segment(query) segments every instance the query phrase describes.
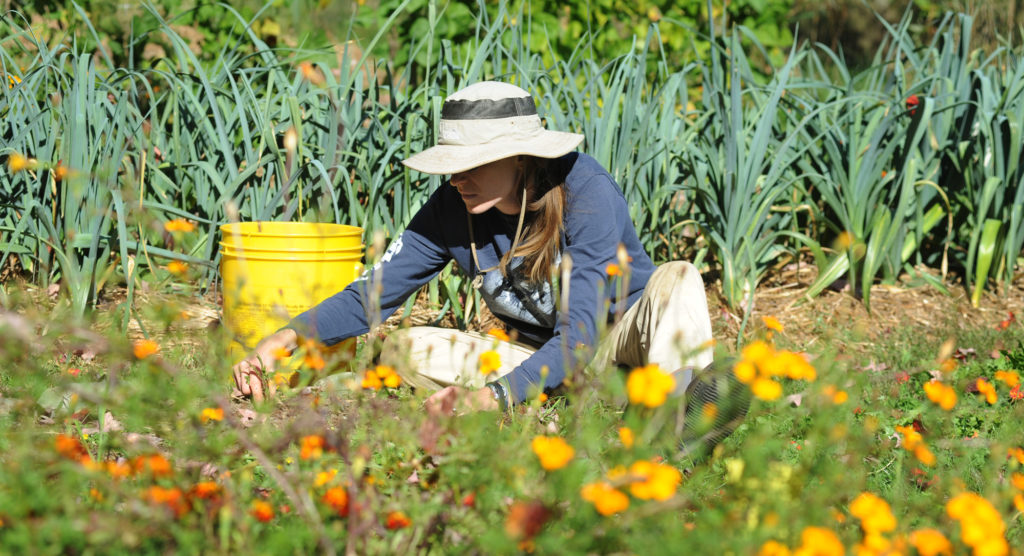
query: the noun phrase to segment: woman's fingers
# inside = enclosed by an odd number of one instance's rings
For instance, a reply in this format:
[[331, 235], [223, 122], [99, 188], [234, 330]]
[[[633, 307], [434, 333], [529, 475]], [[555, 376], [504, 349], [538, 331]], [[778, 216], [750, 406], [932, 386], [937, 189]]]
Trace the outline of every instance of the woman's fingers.
[[263, 393], [262, 372], [258, 370], [251, 370], [248, 374], [248, 386], [254, 402], [262, 402], [264, 398]]

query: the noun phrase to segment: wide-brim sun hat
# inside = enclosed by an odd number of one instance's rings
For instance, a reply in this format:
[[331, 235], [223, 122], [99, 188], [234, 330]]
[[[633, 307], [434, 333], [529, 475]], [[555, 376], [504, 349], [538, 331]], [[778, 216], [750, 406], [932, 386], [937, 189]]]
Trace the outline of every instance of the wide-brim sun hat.
[[466, 87], [449, 96], [443, 104], [437, 144], [402, 161], [407, 167], [429, 174], [452, 174], [469, 170], [488, 163], [518, 155], [527, 155], [545, 158], [557, 158], [574, 150], [585, 138], [581, 134], [544, 129], [531, 94], [519, 87], [504, 82], [484, 81]]

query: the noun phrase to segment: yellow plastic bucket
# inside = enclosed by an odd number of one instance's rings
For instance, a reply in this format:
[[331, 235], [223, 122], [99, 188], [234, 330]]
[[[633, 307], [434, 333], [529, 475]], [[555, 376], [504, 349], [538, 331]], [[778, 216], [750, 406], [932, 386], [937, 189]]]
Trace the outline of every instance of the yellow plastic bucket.
[[290, 319], [343, 289], [363, 272], [362, 228], [335, 224], [276, 222], [242, 222], [220, 226], [222, 235], [220, 268], [223, 297], [223, 323], [234, 337], [228, 352], [234, 362], [251, 352], [259, 340], [284, 326]]

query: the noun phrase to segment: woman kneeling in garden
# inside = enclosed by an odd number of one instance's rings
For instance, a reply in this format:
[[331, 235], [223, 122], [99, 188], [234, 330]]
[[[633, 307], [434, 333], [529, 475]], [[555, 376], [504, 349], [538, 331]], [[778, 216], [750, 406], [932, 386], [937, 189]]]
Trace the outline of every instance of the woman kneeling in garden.
[[[578, 361], [599, 372], [613, 365], [632, 367], [655, 363], [674, 376], [677, 391], [682, 391], [712, 360], [710, 322], [702, 279], [693, 264], [675, 261], [655, 267], [637, 237], [622, 191], [607, 171], [590, 156], [574, 151], [584, 136], [544, 129], [530, 94], [515, 85], [482, 81], [447, 97], [442, 109], [438, 144], [403, 161], [406, 166], [424, 173], [450, 175], [450, 186], [436, 190], [401, 235], [393, 241], [377, 265], [344, 290], [295, 318], [287, 327], [264, 339], [250, 356], [233, 369], [241, 393], [263, 399], [262, 373], [273, 363], [275, 349], [295, 349], [300, 333], [330, 344], [369, 332], [369, 291], [379, 288], [380, 319], [386, 318], [453, 259], [470, 276], [492, 312], [518, 334], [518, 344], [475, 333], [432, 327], [415, 327], [391, 332], [385, 343], [381, 361], [393, 366], [410, 386], [436, 392], [428, 399], [428, 408], [448, 413], [458, 404], [465, 409], [504, 409], [544, 390], [558, 387]], [[495, 372], [484, 376], [480, 371], [480, 355], [493, 349], [498, 354]], [[589, 349], [598, 340], [599, 320], [609, 322], [610, 328], [595, 350]], [[629, 269], [628, 275], [615, 277], [623, 248]], [[560, 270], [569, 276], [559, 290], [553, 287], [552, 278]]]

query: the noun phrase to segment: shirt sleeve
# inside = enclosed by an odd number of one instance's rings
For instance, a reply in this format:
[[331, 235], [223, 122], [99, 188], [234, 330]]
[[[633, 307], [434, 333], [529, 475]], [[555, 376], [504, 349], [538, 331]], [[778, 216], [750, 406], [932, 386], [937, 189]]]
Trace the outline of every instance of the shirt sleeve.
[[565, 220], [565, 247], [562, 253], [571, 257], [572, 267], [568, 288], [568, 306], [558, 308], [558, 319], [553, 336], [535, 353], [502, 379], [512, 402], [521, 402], [542, 384], [544, 388], [553, 388], [560, 385], [566, 377], [567, 370], [590, 361], [597, 336], [597, 315], [605, 315], [604, 303], [608, 281], [605, 270], [608, 264], [616, 260], [616, 254], [624, 226], [631, 225], [625, 199], [610, 176], [599, 174], [592, 177], [568, 198]]
[[405, 231], [393, 240], [377, 264], [366, 271], [343, 290], [293, 318], [286, 327], [330, 345], [368, 332], [370, 322], [383, 322], [414, 292], [440, 272], [451, 258], [444, 237], [443, 200], [438, 190], [416, 214]]

